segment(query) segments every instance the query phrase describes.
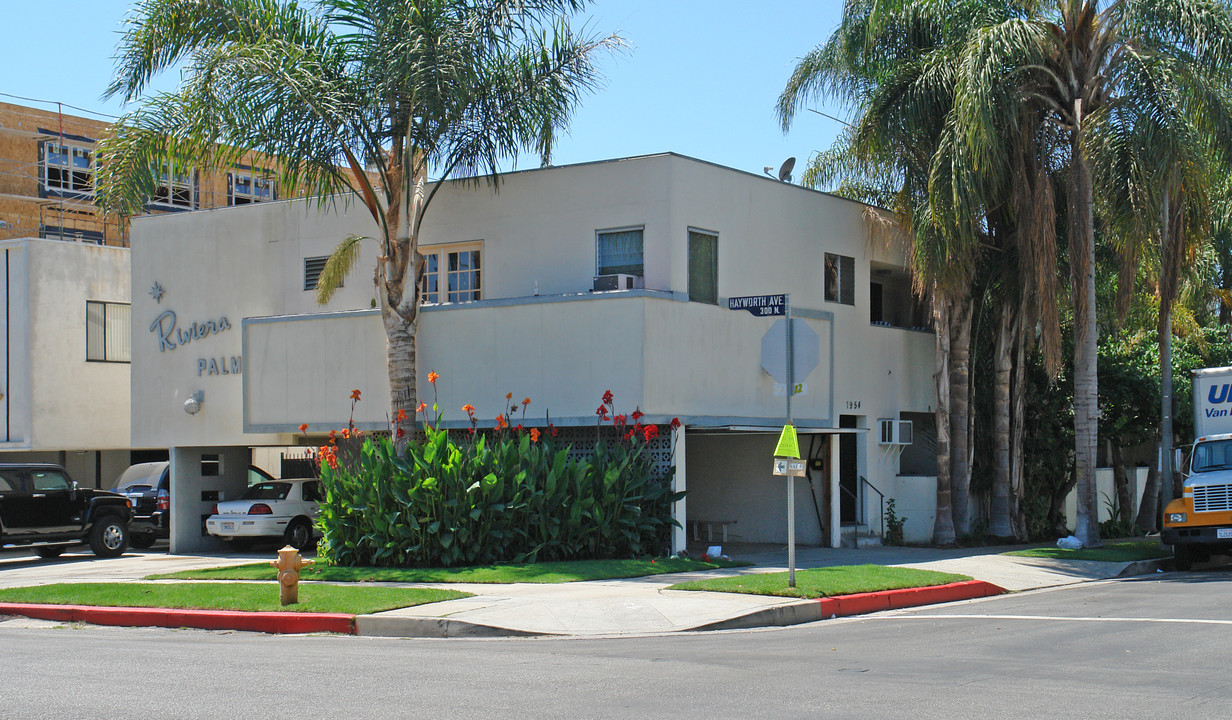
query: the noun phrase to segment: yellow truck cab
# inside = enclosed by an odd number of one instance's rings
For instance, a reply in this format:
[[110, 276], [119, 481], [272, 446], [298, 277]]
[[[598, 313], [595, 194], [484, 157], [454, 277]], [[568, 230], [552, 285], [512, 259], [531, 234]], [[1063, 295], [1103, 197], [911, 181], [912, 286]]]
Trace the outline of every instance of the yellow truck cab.
[[1192, 448], [1180, 498], [1169, 503], [1163, 510], [1162, 542], [1173, 547], [1176, 567], [1181, 570], [1188, 570], [1194, 561], [1205, 561], [1213, 553], [1232, 554], [1232, 368], [1210, 368], [1193, 371], [1193, 381], [1196, 440]]

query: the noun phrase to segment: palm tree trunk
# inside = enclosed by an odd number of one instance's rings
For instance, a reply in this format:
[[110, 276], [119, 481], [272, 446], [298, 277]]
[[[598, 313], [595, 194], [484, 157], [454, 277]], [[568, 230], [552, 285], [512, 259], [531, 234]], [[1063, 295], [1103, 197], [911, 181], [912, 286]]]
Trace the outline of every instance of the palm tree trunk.
[[1153, 463], [1149, 466], [1148, 474], [1137, 515], [1136, 526], [1146, 534], [1157, 530], [1159, 518], [1159, 476], [1157, 463]]
[[1098, 513], [1095, 476], [1098, 429], [1097, 324], [1096, 319], [1093, 208], [1093, 192], [1090, 172], [1082, 150], [1083, 122], [1081, 99], [1075, 102], [1076, 130], [1073, 134], [1071, 147], [1070, 188], [1070, 257], [1072, 272], [1074, 307], [1074, 413], [1076, 485], [1078, 489], [1075, 533], [1085, 547], [1099, 546]]
[[951, 489], [954, 531], [958, 537], [970, 534], [970, 457], [969, 453], [970, 435], [969, 429], [970, 391], [970, 347], [973, 316], [973, 303], [969, 293], [965, 293], [954, 301], [951, 319], [950, 378]]
[[1025, 437], [1026, 351], [1027, 340], [1024, 330], [1028, 325], [1024, 320], [1025, 307], [1020, 304], [1017, 326], [1015, 334], [1017, 346], [1015, 362], [1015, 373], [1012, 391], [1011, 444], [1010, 469], [1011, 475], [1011, 508], [1016, 538], [1023, 540], [1029, 539], [1025, 508], [1025, 473], [1023, 451]]
[[932, 302], [934, 315], [937, 347], [935, 380], [938, 399], [936, 414], [937, 483], [936, 508], [933, 539], [935, 545], [952, 545], [955, 541], [951, 496], [950, 400], [950, 378], [949, 374], [951, 319], [950, 302], [934, 289]]
[[1129, 469], [1126, 463], [1123, 450], [1117, 442], [1109, 441], [1110, 456], [1112, 461], [1118, 513], [1118, 520], [1124, 523], [1134, 516], [1133, 498], [1130, 486]]
[[407, 418], [414, 418], [418, 400], [415, 381], [416, 373], [416, 322], [407, 320], [394, 311], [387, 302], [382, 302], [382, 319], [387, 339], [387, 359], [390, 388], [390, 404], [392, 417], [396, 417], [399, 410], [405, 410]]
[[1015, 534], [1011, 517], [1010, 426], [1010, 412], [1012, 356], [1015, 322], [1012, 304], [1008, 302], [1002, 304], [1000, 323], [994, 353], [993, 410], [993, 480], [988, 534], [996, 539], [1005, 540], [1012, 538]]

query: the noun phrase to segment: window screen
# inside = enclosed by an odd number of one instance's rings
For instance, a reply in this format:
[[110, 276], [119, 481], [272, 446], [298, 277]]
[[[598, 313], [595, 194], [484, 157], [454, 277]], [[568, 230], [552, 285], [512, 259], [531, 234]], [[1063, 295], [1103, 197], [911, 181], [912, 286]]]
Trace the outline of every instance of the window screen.
[[835, 254], [825, 253], [824, 280], [825, 284], [824, 293], [826, 301], [850, 305], [854, 305], [854, 258]]
[[718, 300], [717, 287], [717, 235], [690, 229], [688, 233], [689, 251], [689, 301], [716, 304]]
[[621, 273], [637, 276], [644, 276], [643, 247], [643, 228], [606, 231], [597, 232], [597, 275], [604, 275]]

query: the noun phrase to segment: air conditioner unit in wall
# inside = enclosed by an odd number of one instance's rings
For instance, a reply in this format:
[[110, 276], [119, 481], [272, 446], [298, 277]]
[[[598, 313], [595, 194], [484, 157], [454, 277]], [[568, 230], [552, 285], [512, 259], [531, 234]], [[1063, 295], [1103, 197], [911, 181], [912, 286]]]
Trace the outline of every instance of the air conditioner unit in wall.
[[878, 419], [880, 433], [879, 442], [884, 445], [911, 445], [913, 441], [912, 421], [907, 421], [891, 419]]
[[644, 277], [627, 274], [609, 274], [605, 275], [594, 276], [593, 283], [593, 291], [609, 291], [639, 289], [644, 288]]

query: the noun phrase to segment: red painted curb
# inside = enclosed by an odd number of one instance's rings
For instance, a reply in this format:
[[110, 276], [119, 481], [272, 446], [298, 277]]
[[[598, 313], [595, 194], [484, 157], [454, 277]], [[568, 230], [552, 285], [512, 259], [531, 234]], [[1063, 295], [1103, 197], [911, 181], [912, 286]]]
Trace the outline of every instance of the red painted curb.
[[1003, 594], [1005, 589], [983, 581], [973, 580], [944, 585], [918, 588], [910, 588], [832, 597], [819, 599], [825, 617], [843, 617], [887, 610], [964, 600]]
[[238, 630], [282, 634], [325, 632], [355, 635], [354, 615], [323, 613], [270, 612], [95, 606], [0, 603], [0, 615], [8, 614], [64, 622], [83, 622], [102, 625], [128, 626], [187, 627], [216, 630]]

